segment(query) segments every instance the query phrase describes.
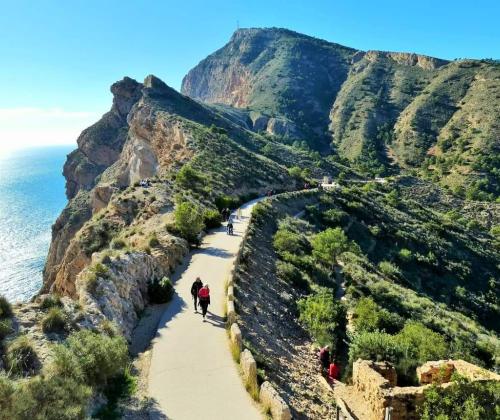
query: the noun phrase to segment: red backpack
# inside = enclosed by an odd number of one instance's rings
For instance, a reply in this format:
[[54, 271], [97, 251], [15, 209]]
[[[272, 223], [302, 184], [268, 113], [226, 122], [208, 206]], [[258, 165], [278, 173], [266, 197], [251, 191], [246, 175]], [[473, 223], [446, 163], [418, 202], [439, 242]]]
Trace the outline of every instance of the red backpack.
[[210, 293], [209, 289], [205, 287], [202, 287], [199, 292], [199, 294], [198, 294], [200, 299], [207, 298], [209, 297], [209, 293]]

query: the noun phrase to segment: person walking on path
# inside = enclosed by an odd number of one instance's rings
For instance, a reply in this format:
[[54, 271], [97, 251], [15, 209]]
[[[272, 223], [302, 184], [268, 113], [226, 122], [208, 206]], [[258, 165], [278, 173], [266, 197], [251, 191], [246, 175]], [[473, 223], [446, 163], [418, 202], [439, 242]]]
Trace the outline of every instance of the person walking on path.
[[202, 309], [203, 321], [205, 321], [205, 319], [208, 307], [210, 303], [210, 290], [208, 284], [206, 284], [199, 290], [198, 295], [199, 299], [199, 303]]
[[197, 311], [198, 295], [200, 290], [203, 286], [203, 284], [200, 278], [201, 277], [197, 277], [195, 281], [193, 283], [191, 289], [191, 294], [193, 298], [195, 311], [196, 313]]
[[229, 235], [233, 235], [233, 228], [234, 230], [233, 224], [231, 220], [229, 220], [226, 227], [227, 231], [228, 236]]

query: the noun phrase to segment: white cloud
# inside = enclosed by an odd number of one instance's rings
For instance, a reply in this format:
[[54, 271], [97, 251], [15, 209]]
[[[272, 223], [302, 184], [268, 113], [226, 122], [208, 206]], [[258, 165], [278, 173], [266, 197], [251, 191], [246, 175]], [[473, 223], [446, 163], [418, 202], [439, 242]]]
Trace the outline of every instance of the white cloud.
[[0, 151], [26, 147], [50, 145], [74, 144], [81, 131], [98, 120], [101, 114], [97, 112], [68, 111], [60, 108], [47, 108], [19, 107], [17, 108], [0, 108]]

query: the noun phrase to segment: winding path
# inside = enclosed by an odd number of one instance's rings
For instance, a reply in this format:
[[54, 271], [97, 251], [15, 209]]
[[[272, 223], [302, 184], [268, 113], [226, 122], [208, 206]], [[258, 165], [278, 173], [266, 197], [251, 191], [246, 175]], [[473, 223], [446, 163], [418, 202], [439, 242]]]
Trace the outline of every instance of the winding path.
[[[152, 344], [152, 353], [148, 384], [149, 396], [155, 400], [159, 413], [151, 416], [156, 419], [165, 418], [173, 420], [231, 420], [255, 420], [263, 417], [257, 406], [246, 391], [236, 365], [230, 353], [223, 315], [225, 296], [224, 282], [228, 277], [248, 223], [251, 210], [256, 201], [243, 205], [241, 221], [233, 217], [234, 236], [228, 236], [223, 226], [206, 236], [200, 249], [192, 252], [173, 276], [176, 294], [162, 315], [156, 336]], [[190, 292], [191, 284], [198, 275], [202, 281], [209, 284], [211, 291], [211, 303], [206, 322], [202, 321], [201, 313], [195, 313]]]

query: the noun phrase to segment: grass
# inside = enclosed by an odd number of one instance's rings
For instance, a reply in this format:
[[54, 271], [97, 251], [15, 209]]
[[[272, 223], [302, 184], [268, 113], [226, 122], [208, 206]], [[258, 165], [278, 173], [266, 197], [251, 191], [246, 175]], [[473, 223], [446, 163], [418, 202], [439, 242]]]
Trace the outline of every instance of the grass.
[[59, 332], [63, 332], [66, 328], [66, 316], [64, 312], [60, 308], [56, 307], [52, 307], [42, 321], [42, 330], [46, 333]]

